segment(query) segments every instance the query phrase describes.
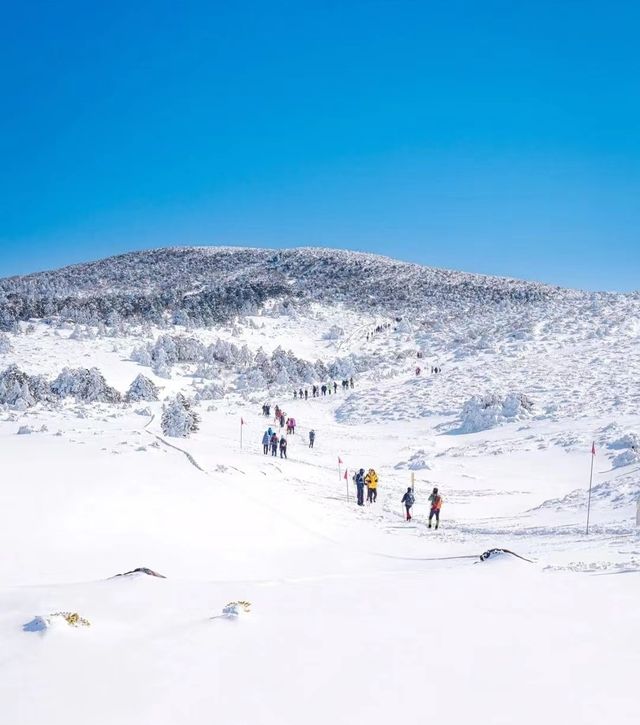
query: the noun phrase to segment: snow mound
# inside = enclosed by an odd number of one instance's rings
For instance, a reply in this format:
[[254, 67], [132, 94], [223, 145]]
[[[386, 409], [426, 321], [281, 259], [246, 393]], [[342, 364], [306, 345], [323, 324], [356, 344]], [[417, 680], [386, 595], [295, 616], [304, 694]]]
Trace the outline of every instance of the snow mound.
[[628, 432], [608, 443], [607, 448], [620, 451], [612, 460], [612, 468], [618, 468], [633, 464], [640, 462], [640, 436], [634, 432]]
[[422, 449], [420, 449], [410, 456], [407, 461], [400, 462], [393, 467], [397, 470], [431, 470], [433, 466], [427, 460], [426, 452]]
[[492, 428], [506, 422], [511, 422], [526, 419], [532, 415], [533, 403], [525, 394], [511, 392], [504, 397], [496, 395], [474, 396], [464, 404], [460, 420], [459, 433], [472, 433]]
[[629, 448], [637, 450], [640, 450], [640, 435], [633, 432], [628, 432], [607, 444], [607, 447], [611, 449], [625, 449]]
[[616, 455], [612, 460], [612, 468], [618, 468], [637, 463], [640, 463], [640, 449], [635, 449], [629, 448]]

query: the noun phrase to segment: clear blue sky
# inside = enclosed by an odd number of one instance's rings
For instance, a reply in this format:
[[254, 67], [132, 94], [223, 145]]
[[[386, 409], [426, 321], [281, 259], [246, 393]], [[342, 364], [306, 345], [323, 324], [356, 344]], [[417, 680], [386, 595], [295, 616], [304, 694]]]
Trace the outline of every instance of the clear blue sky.
[[140, 248], [176, 244], [230, 244], [260, 246], [321, 245], [372, 251], [443, 267], [509, 275], [595, 289], [640, 289], [640, 2], [447, 0], [247, 2], [28, 2], [4, 3], [0, 36], [0, 275], [28, 272]]

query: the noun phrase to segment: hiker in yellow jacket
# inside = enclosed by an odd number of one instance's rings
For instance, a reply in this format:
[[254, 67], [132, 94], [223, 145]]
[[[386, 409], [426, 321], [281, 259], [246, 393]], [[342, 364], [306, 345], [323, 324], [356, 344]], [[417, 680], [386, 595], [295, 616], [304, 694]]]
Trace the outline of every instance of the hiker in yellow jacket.
[[367, 501], [370, 503], [376, 502], [377, 498], [378, 476], [374, 469], [369, 469], [369, 470], [365, 477], [365, 483], [367, 487]]

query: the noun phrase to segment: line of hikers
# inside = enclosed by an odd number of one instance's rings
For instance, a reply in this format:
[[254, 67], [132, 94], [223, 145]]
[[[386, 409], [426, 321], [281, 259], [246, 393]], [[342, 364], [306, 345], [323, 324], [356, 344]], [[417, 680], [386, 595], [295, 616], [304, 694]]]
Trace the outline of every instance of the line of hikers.
[[[435, 530], [439, 527], [440, 512], [442, 505], [442, 498], [438, 491], [438, 487], [434, 487], [430, 495], [428, 500], [430, 504], [430, 510], [428, 522], [428, 528], [432, 528], [432, 521], [435, 517]], [[411, 509], [415, 502], [415, 496], [412, 487], [408, 487], [402, 498], [401, 503], [404, 504], [406, 512], [406, 521], [412, 521]]]
[[[271, 427], [264, 432], [262, 439], [263, 453], [267, 456], [270, 450], [272, 456], [277, 456], [278, 448], [280, 452], [280, 458], [287, 458], [287, 451], [288, 441], [283, 433], [279, 438], [277, 433]], [[311, 429], [308, 434], [309, 448], [313, 449], [314, 447], [316, 435], [315, 430]]]
[[[366, 336], [366, 340], [368, 341], [373, 338], [375, 334], [382, 332], [387, 329], [391, 328], [392, 324], [388, 322], [383, 324], [377, 325], [374, 329], [367, 332]], [[397, 317], [395, 322], [400, 322], [402, 318]]]
[[280, 458], [287, 458], [287, 446], [288, 444], [287, 439], [283, 434], [279, 438], [277, 433], [270, 428], [263, 434], [262, 440], [263, 452], [267, 456], [270, 450], [273, 457], [277, 457], [279, 448], [280, 453]]
[[[335, 380], [333, 383], [318, 385], [313, 385], [311, 391], [311, 397], [317, 397], [331, 395], [333, 390], [333, 394], [337, 394], [338, 384]], [[303, 389], [301, 387], [298, 391], [294, 389], [293, 394], [294, 399], [303, 399], [308, 400], [309, 394], [308, 388]], [[354, 380], [353, 377], [341, 381], [341, 387], [343, 391], [354, 388]]]

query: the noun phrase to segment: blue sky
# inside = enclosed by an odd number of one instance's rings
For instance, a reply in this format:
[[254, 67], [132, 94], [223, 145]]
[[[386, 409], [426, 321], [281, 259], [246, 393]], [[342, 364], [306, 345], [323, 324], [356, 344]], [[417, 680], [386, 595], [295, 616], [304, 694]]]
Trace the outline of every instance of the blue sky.
[[501, 2], [407, 2], [182, 2], [38, 3], [25, 1], [4, 7], [0, 46], [0, 275], [23, 273], [141, 248], [177, 244], [231, 244], [257, 246], [332, 246], [376, 252], [436, 266], [515, 276], [589, 289], [640, 289], [640, 3], [611, 1]]

